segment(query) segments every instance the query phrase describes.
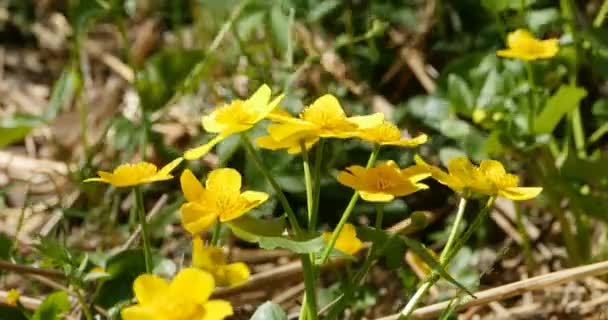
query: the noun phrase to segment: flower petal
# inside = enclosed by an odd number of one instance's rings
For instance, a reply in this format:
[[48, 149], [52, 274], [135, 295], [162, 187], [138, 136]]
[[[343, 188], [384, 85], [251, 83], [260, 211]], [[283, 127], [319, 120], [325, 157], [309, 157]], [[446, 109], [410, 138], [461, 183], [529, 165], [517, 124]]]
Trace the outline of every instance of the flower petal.
[[231, 305], [228, 301], [222, 300], [209, 300], [204, 304], [205, 312], [204, 316], [199, 320], [223, 320], [227, 317], [233, 315], [233, 310]]
[[180, 157], [173, 160], [158, 171], [156, 175], [159, 176], [166, 176], [173, 177], [169, 175], [184, 159]]
[[197, 203], [193, 202], [189, 202], [181, 206], [181, 219], [183, 227], [190, 233], [194, 235], [201, 233], [208, 229], [217, 219], [217, 213], [213, 212], [208, 208], [204, 207]]
[[542, 191], [542, 187], [514, 187], [510, 188], [499, 190], [499, 195], [516, 201], [528, 200], [537, 197]]
[[209, 153], [212, 148], [217, 144], [226, 138], [226, 135], [224, 135], [220, 134], [215, 137], [209, 141], [205, 144], [201, 146], [185, 151], [183, 157], [187, 160], [195, 160], [202, 157], [208, 153]]
[[428, 141], [428, 137], [426, 134], [422, 134], [412, 139], [404, 139], [397, 142], [391, 142], [385, 144], [392, 145], [406, 147], [415, 147], [425, 143]]
[[[244, 102], [243, 108], [246, 110], [250, 110], [256, 113], [269, 113], [272, 109], [268, 110], [269, 102], [271, 95], [271, 90], [269, 86], [264, 84], [253, 93], [251, 97]], [[273, 107], [279, 104], [277, 103], [282, 99], [279, 99]]]
[[138, 305], [128, 307], [121, 309], [121, 316], [123, 320], [159, 320], [157, 312], [152, 308], [148, 308]]
[[383, 113], [380, 112], [369, 115], [359, 116], [354, 116], [347, 118], [349, 122], [356, 124], [358, 127], [358, 129], [366, 129], [374, 127], [379, 125], [383, 123], [385, 117]]
[[389, 202], [393, 200], [394, 199], [394, 195], [385, 193], [378, 193], [362, 191], [359, 191], [361, 198], [367, 201], [374, 202]]
[[182, 173], [180, 177], [180, 182], [181, 188], [185, 198], [189, 202], [195, 202], [200, 201], [202, 196], [205, 191], [201, 183], [194, 175], [191, 170], [185, 169]]
[[133, 290], [138, 301], [142, 305], [152, 305], [163, 297], [167, 290], [169, 285], [164, 279], [155, 275], [148, 274], [144, 274], [137, 277], [133, 284]]
[[216, 169], [210, 172], [207, 178], [206, 183], [206, 189], [210, 191], [217, 192], [240, 192], [242, 180], [240, 173], [236, 170], [231, 168], [219, 168], [221, 169]]
[[252, 191], [246, 191], [241, 194], [241, 197], [245, 199], [249, 202], [253, 202], [258, 204], [258, 205], [264, 202], [269, 198], [269, 194], [265, 193], [266, 192]]
[[194, 268], [184, 268], [174, 278], [171, 283], [169, 289], [169, 293], [172, 298], [180, 299], [179, 298], [198, 304], [202, 304], [206, 302], [215, 288], [215, 282], [213, 276], [208, 272]]
[[250, 275], [250, 269], [246, 264], [241, 262], [229, 264], [223, 267], [223, 272], [226, 278], [227, 283], [226, 285], [230, 286], [234, 286], [245, 282], [249, 279]]

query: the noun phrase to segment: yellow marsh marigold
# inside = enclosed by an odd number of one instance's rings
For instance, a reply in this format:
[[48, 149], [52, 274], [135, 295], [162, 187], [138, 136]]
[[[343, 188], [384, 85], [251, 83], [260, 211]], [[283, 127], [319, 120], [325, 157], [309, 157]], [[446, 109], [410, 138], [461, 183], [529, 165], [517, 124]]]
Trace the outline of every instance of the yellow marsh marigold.
[[302, 152], [301, 141], [303, 141], [306, 151], [313, 147], [320, 138], [317, 136], [312, 135], [310, 136], [303, 135], [303, 139], [298, 136], [291, 136], [280, 141], [277, 141], [270, 136], [266, 136], [260, 137], [256, 140], [256, 145], [261, 148], [266, 149], [273, 150], [277, 150], [286, 149], [289, 154], [298, 154]]
[[428, 186], [418, 182], [430, 176], [429, 172], [424, 167], [414, 166], [402, 170], [396, 165], [394, 161], [388, 161], [371, 168], [366, 168], [358, 165], [350, 166], [344, 171], [341, 171], [338, 176], [338, 181], [342, 184], [357, 190], [364, 200], [375, 202], [388, 202], [392, 200], [396, 197], [406, 196], [420, 190], [429, 188]]
[[224, 222], [238, 218], [250, 210], [260, 205], [268, 199], [269, 195], [263, 192], [251, 191], [240, 192], [241, 186], [241, 176], [239, 172], [230, 168], [222, 168], [211, 171], [208, 175], [204, 187], [189, 169], [185, 169], [180, 178], [181, 188], [187, 201], [181, 208], [181, 215], [182, 223], [185, 229], [194, 235], [204, 231], [217, 220]]
[[266, 85], [262, 85], [248, 100], [235, 100], [214, 110], [213, 112], [206, 116], [202, 117], [202, 126], [208, 132], [219, 134], [207, 143], [199, 147], [188, 150], [184, 153], [184, 158], [191, 160], [198, 159], [206, 154], [218, 143], [230, 135], [248, 130], [260, 121], [267, 117], [283, 98], [283, 95], [277, 97], [271, 101], [271, 89]]
[[417, 164], [426, 168], [431, 174], [434, 179], [455, 191], [466, 195], [470, 192], [491, 196], [502, 196], [514, 200], [527, 200], [536, 197], [543, 189], [539, 187], [518, 187], [519, 181], [518, 177], [507, 173], [500, 162], [493, 160], [482, 160], [479, 167], [475, 166], [465, 157], [452, 158], [447, 164], [448, 173], [439, 168], [428, 164], [420, 157], [416, 155], [415, 160]]
[[15, 288], [11, 289], [7, 292], [6, 301], [7, 304], [12, 306], [16, 306], [19, 300], [21, 295], [20, 294]]
[[400, 130], [393, 124], [384, 120], [382, 123], [374, 126], [361, 128], [356, 136], [363, 140], [376, 143], [382, 145], [386, 145], [406, 147], [414, 147], [426, 143], [428, 139], [427, 135], [423, 134], [411, 139], [402, 139]]
[[192, 261], [193, 267], [205, 270], [212, 274], [218, 286], [233, 286], [246, 282], [250, 275], [250, 271], [248, 267], [245, 263], [240, 262], [228, 264], [226, 261], [226, 257], [221, 247], [210, 246], [205, 247], [202, 240], [199, 236], [195, 236], [192, 245]]
[[115, 187], [124, 187], [133, 186], [172, 179], [174, 177], [169, 173], [182, 162], [183, 158], [177, 158], [158, 170], [155, 165], [147, 162], [141, 162], [133, 164], [123, 164], [117, 167], [112, 173], [103, 171], [98, 171], [98, 178], [90, 178], [83, 181], [85, 182], [102, 182], [110, 184]]
[[[361, 240], [357, 238], [356, 230], [354, 226], [350, 223], [346, 223], [343, 227], [333, 247], [345, 253], [352, 255], [361, 250], [363, 244]], [[329, 242], [332, 236], [332, 232], [324, 232], [322, 236], [325, 242]]]
[[529, 31], [523, 29], [519, 29], [508, 34], [507, 41], [508, 49], [498, 50], [497, 55], [501, 57], [511, 58], [515, 58], [528, 61], [532, 60], [552, 58], [558, 53], [559, 48], [558, 43], [558, 39], [554, 39], [540, 40], [534, 37]]
[[287, 145], [291, 146], [297, 141], [301, 140], [310, 141], [315, 137], [334, 138], [349, 138], [355, 136], [360, 125], [372, 126], [381, 123], [384, 119], [383, 114], [379, 113], [366, 116], [361, 116], [347, 117], [337, 98], [329, 94], [327, 94], [318, 98], [309, 106], [301, 112], [298, 118], [276, 112], [268, 117], [276, 123], [269, 126], [268, 132], [273, 141], [277, 143], [283, 143], [287, 138], [290, 143]]
[[215, 287], [215, 282], [213, 276], [205, 271], [194, 268], [184, 268], [176, 275], [170, 283], [158, 276], [149, 274], [140, 275], [133, 283], [133, 288], [138, 304], [121, 309], [122, 319], [127, 320], [221, 320], [232, 315], [234, 310], [228, 301], [220, 300], [208, 300]]

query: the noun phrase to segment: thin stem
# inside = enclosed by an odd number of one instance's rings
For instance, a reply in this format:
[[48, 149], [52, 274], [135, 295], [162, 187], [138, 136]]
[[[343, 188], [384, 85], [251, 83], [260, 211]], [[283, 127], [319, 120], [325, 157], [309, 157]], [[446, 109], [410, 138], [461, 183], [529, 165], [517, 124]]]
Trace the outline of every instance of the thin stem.
[[530, 89], [529, 90], [529, 105], [528, 126], [528, 130], [530, 134], [534, 134], [535, 130], [534, 126], [536, 114], [536, 110], [535, 87], [534, 74], [532, 64], [531, 62], [524, 62], [527, 74], [527, 78]]
[[305, 292], [304, 303], [305, 311], [301, 311], [300, 320], [308, 319], [309, 320], [317, 320], [316, 290], [316, 282], [314, 269], [309, 256], [307, 255], [300, 255], [300, 257], [303, 269], [303, 273], [305, 285]]
[[576, 151], [577, 149], [577, 154], [579, 158], [585, 158], [587, 157], [585, 145], [585, 136], [584, 129], [582, 123], [582, 119], [580, 111], [580, 108], [576, 108], [572, 110], [570, 116]]
[[[467, 203], [467, 199], [465, 197], [461, 197], [456, 215], [456, 217], [446, 244], [440, 256], [439, 262], [440, 262], [442, 266], [446, 266], [449, 262], [450, 252], [458, 234], [463, 218]], [[408, 302], [401, 312], [401, 317], [406, 320], [415, 310], [419, 302], [434, 283], [438, 280], [438, 276], [435, 274], [422, 284]]]
[[267, 180], [271, 185], [275, 191], [278, 198], [282, 206], [286, 213], [294, 232], [297, 236], [301, 236], [302, 230], [297, 221], [296, 216], [287, 199], [281, 188], [268, 169], [264, 164], [247, 136], [242, 132], [240, 136], [242, 142], [246, 149], [248, 153], [256, 164], [258, 168], [262, 173]]
[[605, 18], [608, 13], [608, 0], [604, 0], [604, 1], [598, 13], [593, 22], [593, 26], [596, 28], [598, 28], [602, 25]]
[[320, 201], [321, 177], [321, 169], [323, 160], [323, 156], [325, 141], [324, 139], [321, 139], [318, 144], [316, 148], [315, 160], [313, 175], [314, 183], [313, 206], [313, 210], [312, 214], [311, 225], [316, 228], [317, 224], [317, 220]]
[[221, 224], [219, 220], [219, 218], [215, 223], [212, 235], [211, 244], [213, 246], [218, 246], [220, 238], [221, 232]]
[[536, 262], [534, 258], [532, 249], [528, 235], [526, 231], [523, 223], [522, 210], [521, 206], [516, 205], [515, 209], [516, 217], [516, 224], [522, 240], [522, 246], [524, 250], [527, 265], [529, 273], [532, 273], [536, 268]]
[[303, 160], [303, 169], [304, 173], [306, 194], [307, 202], [307, 208], [308, 218], [309, 230], [314, 230], [315, 226], [312, 225], [313, 207], [314, 207], [313, 202], [314, 202], [313, 197], [313, 189], [312, 180], [309, 161], [308, 153], [306, 149], [304, 141], [300, 141], [301, 152]]
[[146, 270], [147, 273], [152, 273], [152, 269], [151, 250], [149, 240], [147, 227], [145, 210], [143, 200], [143, 195], [140, 187], [136, 187], [135, 190], [136, 201], [137, 211], [139, 219], [141, 226], [141, 234], [144, 252], [144, 255]]
[[384, 215], [384, 208], [383, 204], [378, 204], [376, 207], [376, 216], [375, 227], [377, 230], [381, 230], [382, 228], [383, 219]]
[[[337, 225], [333, 232], [329, 242], [327, 244], [321, 256], [321, 264], [325, 263], [329, 257], [330, 253], [333, 248], [342, 229], [348, 220], [357, 202], [359, 197], [359, 192], [355, 191], [352, 196]], [[380, 145], [376, 145], [369, 158], [367, 163], [366, 168], [372, 167], [375, 162], [380, 150]]]
[[91, 312], [89, 307], [81, 293], [79, 288], [75, 288], [74, 292], [79, 304], [80, 304], [86, 319], [88, 320], [92, 320], [94, 319]]

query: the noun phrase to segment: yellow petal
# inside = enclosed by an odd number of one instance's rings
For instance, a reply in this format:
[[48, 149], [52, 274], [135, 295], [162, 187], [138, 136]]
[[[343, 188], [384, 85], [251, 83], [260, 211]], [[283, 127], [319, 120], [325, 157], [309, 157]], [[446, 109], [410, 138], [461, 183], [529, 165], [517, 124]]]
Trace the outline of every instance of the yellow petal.
[[[244, 102], [243, 109], [257, 113], [269, 113], [272, 109], [269, 109], [269, 102], [271, 95], [271, 90], [269, 86], [264, 84], [258, 88], [251, 97]], [[282, 98], [282, 95], [278, 101], [272, 101], [275, 102], [273, 108], [274, 108]]]
[[241, 177], [240, 173], [236, 170], [231, 168], [219, 168], [221, 169], [216, 169], [210, 172], [207, 178], [206, 183], [206, 189], [210, 191], [217, 192], [239, 192], [241, 187]]
[[184, 268], [174, 278], [171, 283], [169, 289], [169, 293], [171, 297], [180, 298], [186, 301], [198, 304], [202, 304], [206, 302], [215, 288], [215, 282], [211, 274], [205, 271], [194, 268]]
[[202, 196], [205, 191], [201, 183], [200, 182], [189, 169], [185, 169], [180, 177], [180, 183], [183, 194], [187, 201], [192, 202], [196, 202], [201, 200]]
[[212, 272], [216, 269], [225, 265], [226, 263], [226, 258], [222, 249], [222, 248], [213, 246], [205, 247], [202, 240], [200, 236], [194, 236], [192, 244], [192, 263], [193, 267], [201, 269]]
[[308, 107], [302, 112], [301, 116], [304, 120], [311, 121], [318, 118], [317, 116], [321, 114], [328, 118], [346, 118], [345, 114], [337, 98], [330, 94], [325, 94], [317, 99]]
[[425, 179], [431, 176], [432, 175], [431, 173], [426, 166], [420, 165], [413, 165], [408, 167], [401, 170], [401, 173], [411, 181], [414, 183]]
[[245, 263], [240, 262], [236, 263], [229, 264], [223, 267], [223, 272], [226, 278], [227, 284], [229, 286], [235, 286], [245, 282], [249, 279], [250, 275], [250, 271], [248, 267]]
[[183, 157], [187, 160], [195, 160], [202, 157], [208, 153], [209, 153], [212, 148], [217, 144], [226, 138], [226, 136], [224, 135], [218, 135], [205, 144], [201, 146], [185, 151]]
[[510, 188], [499, 190], [499, 195], [516, 201], [528, 200], [537, 197], [541, 193], [542, 189], [541, 187], [514, 187]]
[[228, 301], [222, 300], [209, 300], [204, 304], [205, 312], [204, 316], [202, 318], [196, 320], [223, 320], [227, 317], [233, 315], [233, 310], [231, 305]]
[[268, 132], [271, 137], [277, 142], [281, 142], [286, 139], [291, 139], [297, 141], [298, 138], [303, 138], [307, 136], [315, 136], [319, 128], [313, 124], [299, 119], [295, 119], [290, 123], [273, 124], [268, 127]]
[[269, 198], [268, 194], [264, 192], [254, 191], [246, 191], [241, 194], [243, 198], [250, 202], [257, 203], [258, 205], [264, 202]]
[[510, 48], [516, 48], [526, 44], [528, 41], [533, 40], [535, 39], [533, 35], [527, 30], [523, 29], [517, 29], [507, 35], [507, 46]]
[[152, 308], [148, 308], [138, 305], [127, 307], [121, 310], [121, 316], [123, 320], [160, 320], [157, 311]]
[[173, 177], [169, 174], [184, 160], [182, 159], [184, 158], [180, 157], [173, 160], [168, 164], [161, 168], [156, 175], [162, 177], [166, 176]]
[[425, 143], [428, 141], [428, 136], [424, 134], [422, 134], [412, 139], [405, 139], [395, 142], [391, 142], [385, 144], [400, 146], [407, 147], [415, 147]]
[[240, 217], [252, 209], [260, 205], [268, 199], [269, 195], [263, 192], [251, 191], [246, 191], [239, 195], [237, 201], [242, 205], [232, 207], [231, 210], [227, 210], [220, 212], [220, 222], [227, 222], [236, 219]]
[[367, 201], [374, 202], [388, 202], [392, 201], [395, 197], [391, 194], [383, 193], [378, 193], [362, 191], [359, 191], [361, 198]]
[[355, 228], [351, 223], [345, 224], [338, 237], [335, 244], [335, 248], [345, 253], [352, 255], [359, 251], [362, 247], [362, 242], [357, 237]]
[[383, 113], [380, 112], [369, 115], [359, 116], [353, 116], [348, 118], [348, 121], [357, 125], [359, 130], [360, 129], [366, 129], [374, 127], [379, 125], [383, 123], [384, 119], [385, 118]]
[[169, 284], [163, 279], [157, 276], [149, 274], [145, 274], [137, 277], [133, 284], [133, 290], [137, 299], [140, 304], [145, 305], [152, 305], [160, 299], [162, 298], [169, 286]]
[[189, 202], [181, 206], [181, 219], [183, 227], [190, 233], [194, 235], [201, 233], [207, 230], [217, 219], [217, 213], [210, 211], [210, 209], [199, 204], [194, 202]]

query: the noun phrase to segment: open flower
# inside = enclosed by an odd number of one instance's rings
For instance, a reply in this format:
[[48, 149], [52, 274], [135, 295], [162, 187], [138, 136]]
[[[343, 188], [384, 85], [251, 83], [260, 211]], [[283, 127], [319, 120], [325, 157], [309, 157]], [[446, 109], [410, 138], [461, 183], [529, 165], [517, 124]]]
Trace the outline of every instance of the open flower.
[[213, 246], [204, 247], [202, 239], [198, 236], [195, 236], [192, 245], [192, 263], [194, 267], [204, 270], [212, 274], [218, 286], [233, 286], [246, 282], [250, 275], [250, 271], [247, 265], [241, 262], [227, 264], [225, 255], [222, 248]]
[[382, 123], [374, 126], [361, 128], [356, 136], [363, 140], [373, 142], [382, 145], [386, 145], [406, 147], [414, 147], [426, 143], [428, 139], [427, 135], [423, 134], [411, 139], [402, 139], [400, 130], [393, 124], [384, 120]]
[[358, 130], [361, 125], [372, 126], [381, 123], [384, 119], [384, 115], [380, 113], [364, 116], [347, 117], [337, 98], [330, 94], [326, 94], [318, 98], [309, 106], [303, 110], [297, 118], [281, 112], [273, 113], [269, 118], [276, 122], [268, 127], [269, 138], [263, 138], [261, 143], [257, 142], [259, 147], [273, 149], [287, 149], [295, 152], [300, 140], [305, 140], [311, 148], [319, 137], [328, 138], [348, 138], [356, 136]]
[[497, 55], [501, 57], [511, 58], [515, 58], [528, 61], [532, 60], [552, 58], [559, 52], [558, 39], [553, 39], [541, 40], [534, 37], [529, 31], [522, 29], [518, 29], [508, 34], [507, 39], [507, 43], [508, 49], [498, 50]]
[[170, 162], [159, 170], [155, 165], [147, 162], [141, 162], [133, 164], [123, 164], [117, 167], [112, 173], [103, 171], [98, 171], [98, 178], [90, 178], [83, 181], [86, 182], [102, 182], [110, 184], [115, 187], [126, 187], [172, 179], [174, 177], [169, 173], [182, 162], [183, 158], [180, 157]]
[[277, 97], [271, 101], [271, 89], [266, 85], [262, 85], [248, 100], [235, 100], [228, 104], [221, 106], [208, 115], [202, 118], [202, 126], [208, 132], [217, 133], [217, 136], [204, 145], [188, 150], [184, 154], [184, 158], [191, 160], [198, 159], [206, 154], [218, 143], [227, 137], [233, 134], [249, 130], [256, 124], [267, 117], [279, 103], [282, 99], [283, 95]]
[[251, 191], [240, 192], [241, 186], [241, 176], [239, 172], [230, 168], [221, 168], [212, 171], [209, 173], [204, 187], [189, 169], [185, 169], [180, 178], [181, 187], [185, 197], [188, 202], [181, 206], [181, 215], [182, 223], [185, 229], [194, 235], [204, 231], [217, 220], [224, 222], [238, 218], [250, 210], [260, 205], [268, 199], [269, 195], [263, 192]]
[[[341, 231], [336, 240], [334, 247], [335, 248], [345, 253], [352, 255], [361, 250], [363, 244], [361, 240], [357, 238], [356, 230], [354, 226], [350, 223], [346, 223], [343, 227]], [[329, 242], [332, 236], [332, 232], [324, 232], [322, 236], [325, 242]]]
[[391, 160], [371, 168], [367, 168], [357, 165], [349, 166], [345, 171], [341, 171], [338, 176], [338, 181], [342, 184], [357, 190], [363, 199], [372, 202], [388, 202], [392, 200], [396, 197], [406, 196], [420, 190], [427, 189], [427, 185], [418, 182], [430, 176], [430, 173], [422, 167], [414, 166], [402, 170]]
[[471, 192], [491, 196], [502, 196], [514, 200], [527, 200], [536, 197], [543, 189], [539, 187], [518, 187], [519, 181], [518, 177], [507, 173], [500, 162], [493, 160], [482, 160], [479, 167], [475, 166], [465, 157], [452, 158], [447, 164], [448, 173], [439, 168], [428, 164], [420, 157], [416, 155], [415, 160], [418, 165], [426, 168], [431, 174], [434, 179], [455, 191], [466, 195]]
[[234, 310], [228, 301], [220, 300], [208, 300], [215, 287], [215, 282], [213, 276], [205, 271], [194, 268], [185, 268], [180, 271], [170, 283], [158, 276], [149, 274], [140, 275], [133, 283], [133, 288], [138, 304], [121, 309], [122, 320], [221, 320], [232, 315]]
[[19, 292], [15, 289], [11, 289], [7, 292], [6, 301], [7, 304], [12, 306], [16, 306], [21, 296]]
[[302, 152], [301, 140], [303, 141], [306, 150], [309, 150], [320, 138], [317, 136], [311, 135], [309, 136], [303, 135], [303, 139], [297, 136], [292, 136], [287, 138], [280, 141], [276, 141], [271, 135], [259, 137], [256, 141], [256, 145], [261, 148], [272, 150], [277, 150], [286, 149], [289, 154], [298, 154]]

